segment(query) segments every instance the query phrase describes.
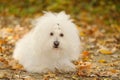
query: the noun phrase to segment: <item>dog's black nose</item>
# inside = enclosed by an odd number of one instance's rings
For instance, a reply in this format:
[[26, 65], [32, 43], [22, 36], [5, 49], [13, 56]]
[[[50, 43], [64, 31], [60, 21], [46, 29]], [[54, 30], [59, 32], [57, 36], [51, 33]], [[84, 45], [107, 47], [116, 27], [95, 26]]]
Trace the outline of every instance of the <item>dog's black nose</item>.
[[54, 41], [54, 46], [56, 49], [59, 45], [59, 41]]

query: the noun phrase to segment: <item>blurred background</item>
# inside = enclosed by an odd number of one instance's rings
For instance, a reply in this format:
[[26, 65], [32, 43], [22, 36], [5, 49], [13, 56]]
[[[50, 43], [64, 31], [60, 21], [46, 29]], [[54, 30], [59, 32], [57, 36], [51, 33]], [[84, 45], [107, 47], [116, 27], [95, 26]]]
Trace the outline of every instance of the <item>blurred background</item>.
[[[24, 34], [29, 32], [32, 27], [33, 29], [33, 25], [31, 25], [31, 22], [38, 17], [43, 15], [43, 11], [47, 11], [56, 12], [64, 11], [71, 16], [72, 20], [73, 18], [76, 25], [77, 23], [77, 27], [80, 32], [81, 39], [83, 50], [81, 53], [82, 55], [81, 61], [83, 61], [83, 65], [85, 66], [81, 67], [81, 62], [78, 61], [76, 65], [78, 68], [76, 74], [58, 74], [53, 77], [59, 80], [110, 80], [120, 80], [120, 0], [0, 0], [0, 79], [5, 80], [13, 79], [16, 80], [22, 79], [29, 80], [38, 80], [42, 78], [46, 78], [42, 80], [50, 80], [47, 78], [51, 78], [51, 74], [48, 74], [47, 76], [29, 73], [22, 70], [21, 69], [22, 67], [13, 60], [12, 56], [16, 41], [23, 37]], [[84, 62], [86, 62], [90, 63], [90, 65], [85, 63]]]
[[87, 21], [89, 23], [96, 23], [105, 24], [109, 25], [114, 23], [115, 24], [119, 24], [120, 22], [120, 1], [118, 0], [87, 0], [56, 0], [0, 0], [0, 16], [9, 16], [11, 15], [17, 17], [33, 17], [37, 15], [41, 15], [43, 11], [52, 11], [57, 12], [64, 11], [71, 15], [72, 15], [73, 18], [79, 21], [81, 20], [83, 21]]

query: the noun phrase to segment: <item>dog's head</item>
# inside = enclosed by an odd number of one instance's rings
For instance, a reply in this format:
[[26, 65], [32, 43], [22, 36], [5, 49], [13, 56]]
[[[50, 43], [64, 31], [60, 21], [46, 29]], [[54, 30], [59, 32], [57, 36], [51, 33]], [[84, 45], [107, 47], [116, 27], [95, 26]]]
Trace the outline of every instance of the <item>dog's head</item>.
[[35, 29], [36, 29], [35, 32], [36, 30], [36, 35], [37, 35], [39, 39], [38, 40], [40, 44], [41, 46], [42, 44], [42, 49], [46, 50], [47, 51], [51, 50], [54, 51], [54, 50], [59, 51], [66, 51], [64, 50], [69, 51], [71, 48], [72, 50], [76, 47], [73, 46], [79, 45], [78, 41], [79, 42], [78, 30], [77, 32], [76, 26], [72, 21], [72, 20], [68, 18], [70, 17], [63, 12], [62, 12], [58, 14], [49, 13], [45, 14], [42, 18], [41, 17], [39, 21], [38, 19], [38, 22]]
[[65, 36], [66, 34], [59, 23], [56, 24], [50, 28], [48, 35], [49, 35], [49, 37], [48, 41], [49, 39], [48, 43], [49, 47], [56, 50], [62, 49], [66, 46], [67, 42], [66, 43]]

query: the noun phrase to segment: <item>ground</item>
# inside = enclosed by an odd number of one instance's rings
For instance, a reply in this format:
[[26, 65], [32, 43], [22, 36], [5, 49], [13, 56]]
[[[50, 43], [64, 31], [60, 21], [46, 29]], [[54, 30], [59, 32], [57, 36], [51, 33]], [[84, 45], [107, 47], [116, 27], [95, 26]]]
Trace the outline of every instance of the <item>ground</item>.
[[[83, 50], [78, 61], [72, 62], [76, 65], [77, 71], [73, 73], [61, 73], [57, 72], [55, 73], [49, 72], [45, 74], [31, 73], [25, 71], [20, 64], [16, 63], [16, 61], [11, 57], [15, 46], [16, 41], [23, 37], [23, 35], [30, 31], [33, 26], [31, 24], [32, 18], [27, 18], [23, 19], [21, 18], [17, 18], [13, 16], [8, 16], [10, 17], [1, 17], [0, 20], [1, 24], [0, 25], [0, 80], [42, 80], [40, 79], [47, 80], [119, 80], [120, 78], [120, 34], [117, 34], [120, 32], [120, 28], [118, 25], [114, 25], [110, 27], [104, 26], [100, 27], [98, 27], [102, 25], [97, 24], [91, 25], [93, 24], [89, 24], [84, 21], [79, 22], [78, 29], [80, 32], [80, 36], [82, 43]], [[76, 20], [75, 23], [77, 24]]]

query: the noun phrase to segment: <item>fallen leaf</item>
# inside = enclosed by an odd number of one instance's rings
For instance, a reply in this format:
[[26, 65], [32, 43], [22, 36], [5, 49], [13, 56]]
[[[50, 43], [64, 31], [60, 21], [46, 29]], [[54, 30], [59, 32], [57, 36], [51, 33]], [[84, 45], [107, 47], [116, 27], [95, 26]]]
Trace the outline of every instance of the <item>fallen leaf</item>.
[[6, 31], [10, 33], [14, 32], [13, 31], [13, 29], [11, 28], [7, 28]]
[[0, 58], [0, 62], [2, 62], [7, 65], [8, 63], [9, 62], [5, 59], [1, 57]]
[[0, 72], [0, 79], [2, 79], [6, 77], [7, 73], [5, 72]]
[[0, 47], [0, 53], [2, 53], [2, 47]]
[[0, 45], [3, 44], [7, 43], [6, 42], [4, 39], [0, 39]]
[[87, 35], [83, 32], [80, 32], [80, 36], [84, 37], [85, 36]]
[[78, 69], [77, 74], [80, 76], [85, 76], [90, 74], [91, 68], [91, 63], [89, 62], [79, 62], [79, 64], [77, 66], [77, 71]]
[[73, 80], [78, 80], [78, 76], [74, 75], [72, 77]]
[[77, 27], [77, 28], [79, 31], [79, 35], [85, 37], [83, 36], [87, 36], [86, 35], [82, 28], [81, 27]]
[[42, 80], [49, 80], [49, 78], [55, 78], [56, 74], [49, 72], [47, 73], [49, 74], [44, 75], [44, 79]]
[[13, 36], [9, 36], [8, 38], [7, 36], [7, 40], [12, 40], [13, 38]]
[[85, 57], [81, 59], [84, 61], [89, 61], [91, 59], [89, 57]]
[[88, 51], [84, 51], [82, 54], [82, 60], [85, 61], [89, 61], [90, 59], [90, 55], [89, 57], [90, 53]]
[[115, 73], [117, 73], [117, 70], [113, 69], [111, 69], [110, 72]]
[[12, 69], [16, 69], [20, 70], [24, 67], [22, 65], [18, 64], [13, 66], [12, 65]]
[[85, 51], [81, 54], [83, 54], [83, 57], [88, 56], [89, 56], [90, 53], [87, 51]]
[[36, 80], [32, 77], [30, 76], [26, 76], [22, 79], [27, 80]]
[[23, 66], [22, 65], [17, 62], [19, 61], [12, 59], [14, 60], [10, 60], [9, 63], [9, 64], [12, 68], [13, 69], [23, 70]]
[[0, 45], [4, 42], [2, 41], [4, 40], [0, 39]]
[[106, 49], [100, 49], [99, 52], [103, 54], [112, 54], [112, 52]]
[[100, 62], [98, 63], [106, 63], [106, 60], [102, 59], [98, 61]]

